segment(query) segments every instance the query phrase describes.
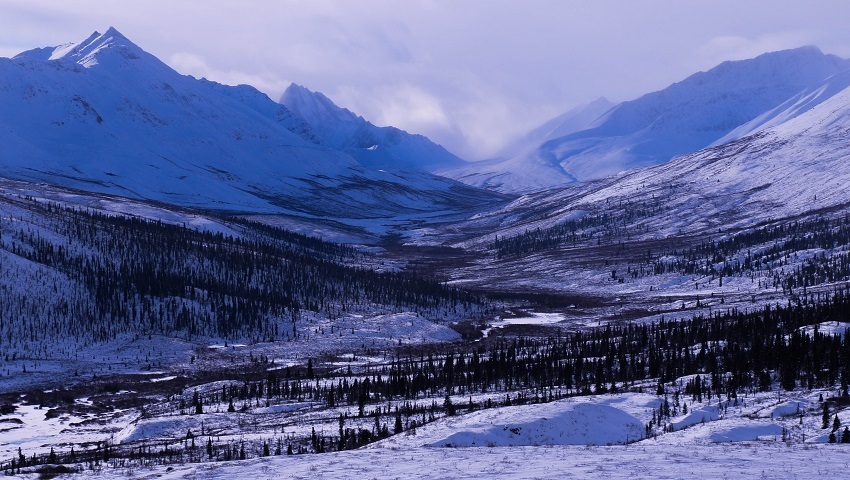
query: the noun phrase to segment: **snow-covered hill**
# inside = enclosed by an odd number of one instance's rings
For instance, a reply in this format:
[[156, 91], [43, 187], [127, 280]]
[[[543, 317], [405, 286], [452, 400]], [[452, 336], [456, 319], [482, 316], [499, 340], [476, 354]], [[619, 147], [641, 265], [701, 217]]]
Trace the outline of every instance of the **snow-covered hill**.
[[539, 190], [559, 185], [596, 179], [631, 169], [659, 164], [681, 155], [747, 135], [794, 117], [848, 86], [845, 70], [850, 67], [850, 62], [832, 55], [826, 55], [813, 46], [770, 53], [749, 60], [725, 62], [710, 70], [693, 75], [664, 89], [618, 105], [610, 109], [591, 124], [573, 131], [556, 129], [536, 146], [509, 159], [450, 172], [453, 177], [471, 184], [515, 192]]
[[282, 213], [353, 220], [380, 232], [382, 219], [413, 218], [461, 210], [491, 202], [493, 196], [422, 170], [399, 173], [393, 170], [382, 171], [359, 162], [349, 154], [322, 144], [316, 132], [299, 116], [250, 86], [232, 87], [179, 74], [112, 28], [102, 34], [96, 33], [81, 43], [27, 51], [11, 59], [0, 58], [0, 161], [4, 176], [193, 207], [252, 213]]
[[466, 165], [464, 161], [422, 135], [414, 135], [394, 127], [378, 127], [347, 109], [337, 106], [327, 97], [319, 92], [313, 92], [302, 86], [292, 83], [281, 97], [280, 102], [308, 123], [326, 145], [349, 154], [365, 166], [383, 169], [424, 169], [429, 171]]

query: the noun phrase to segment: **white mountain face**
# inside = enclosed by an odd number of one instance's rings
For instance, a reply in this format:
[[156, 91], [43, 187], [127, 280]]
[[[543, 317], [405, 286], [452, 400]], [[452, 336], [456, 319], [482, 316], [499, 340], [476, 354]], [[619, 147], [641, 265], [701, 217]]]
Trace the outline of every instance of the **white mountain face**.
[[821, 103], [831, 98], [838, 93], [850, 87], [850, 70], [844, 70], [828, 78], [820, 83], [804, 89], [778, 106], [760, 115], [754, 119], [736, 128], [710, 146], [717, 146], [750, 135], [759, 131], [779, 125], [796, 117], [810, 110]]
[[292, 83], [281, 97], [280, 103], [306, 121], [319, 136], [325, 145], [349, 154], [365, 166], [383, 169], [423, 169], [428, 171], [465, 165], [464, 161], [422, 135], [411, 134], [394, 127], [378, 127], [347, 109], [339, 107], [323, 94], [318, 92], [313, 92], [302, 86]]
[[700, 72], [664, 89], [615, 106], [587, 126], [573, 131], [555, 129], [534, 147], [507, 159], [446, 173], [470, 184], [514, 192], [539, 190], [568, 183], [588, 181], [636, 168], [660, 164], [678, 156], [733, 139], [779, 123], [805, 111], [846, 86], [844, 70], [850, 67], [850, 62], [821, 52], [815, 46], [770, 53], [749, 60], [725, 62], [706, 72]]
[[81, 43], [27, 51], [11, 59], [0, 57], [0, 108], [5, 113], [0, 121], [0, 167], [6, 177], [58, 184], [78, 189], [154, 200], [179, 205], [236, 212], [299, 215], [363, 220], [368, 228], [383, 229], [380, 219], [409, 218], [452, 212], [492, 201], [495, 197], [448, 179], [436, 177], [421, 170], [398, 175], [392, 170], [380, 171], [327, 144], [301, 117], [250, 86], [232, 87], [179, 74], [111, 28], [103, 34], [96, 33]]

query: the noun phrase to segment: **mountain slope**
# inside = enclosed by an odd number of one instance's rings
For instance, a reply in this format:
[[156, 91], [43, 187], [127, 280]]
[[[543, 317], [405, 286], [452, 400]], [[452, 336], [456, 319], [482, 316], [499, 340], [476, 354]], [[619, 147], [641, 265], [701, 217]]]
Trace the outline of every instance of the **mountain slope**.
[[845, 70], [828, 78], [821, 83], [805, 89], [787, 100], [778, 106], [760, 115], [754, 119], [738, 127], [720, 139], [714, 142], [711, 146], [717, 146], [758, 132], [762, 130], [776, 126], [788, 121], [806, 112], [844, 90], [850, 86], [850, 70]]
[[280, 102], [307, 122], [318, 134], [325, 145], [348, 153], [362, 164], [371, 168], [392, 169], [419, 169], [432, 170], [463, 165], [465, 162], [424, 136], [411, 134], [394, 127], [378, 127], [347, 109], [339, 107], [323, 94], [318, 92], [313, 92], [302, 86], [292, 83], [281, 97]]
[[318, 136], [299, 116], [250, 86], [232, 87], [181, 75], [140, 48], [111, 27], [105, 34], [96, 33], [81, 43], [24, 52], [12, 59], [0, 59], [0, 109], [6, 113], [0, 123], [0, 166], [7, 177], [53, 183], [85, 190], [155, 200], [173, 204], [237, 212], [305, 215], [364, 220], [361, 225], [379, 231], [385, 228], [381, 219], [412, 218], [456, 211], [493, 201], [493, 196], [422, 171], [399, 175], [369, 168], [343, 152], [319, 144]]
[[[589, 128], [545, 140], [534, 149], [488, 167], [483, 171], [492, 173], [490, 177], [479, 175], [470, 180], [462, 175], [454, 176], [471, 184], [498, 188], [507, 191], [529, 191], [577, 181], [587, 181], [635, 168], [660, 164], [676, 156], [689, 153], [729, 139], [730, 132], [757, 119], [786, 102], [796, 103], [818, 88], [827, 79], [850, 67], [850, 62], [821, 52], [816, 47], [803, 47], [798, 49], [769, 53], [750, 60], [725, 62], [706, 72], [700, 72], [664, 89], [618, 105], [610, 110]], [[736, 136], [754, 132], [759, 124], [770, 125], [763, 120], [744, 129]], [[820, 89], [820, 99], [826, 98], [837, 89]], [[774, 115], [775, 121], [786, 117]]]

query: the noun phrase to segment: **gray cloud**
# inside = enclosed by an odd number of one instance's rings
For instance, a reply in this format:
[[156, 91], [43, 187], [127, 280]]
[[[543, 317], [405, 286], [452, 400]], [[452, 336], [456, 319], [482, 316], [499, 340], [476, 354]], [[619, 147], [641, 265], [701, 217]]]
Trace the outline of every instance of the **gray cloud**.
[[491, 156], [505, 143], [554, 115], [600, 96], [622, 101], [665, 86], [699, 70], [705, 70], [726, 59], [746, 58], [768, 51], [814, 43], [827, 52], [850, 57], [850, 32], [846, 27], [850, 4], [843, 0], [825, 0], [817, 3], [719, 0], [712, 2], [645, 0], [641, 2], [541, 0], [526, 2], [491, 0], [448, 1], [387, 0], [339, 1], [244, 1], [223, 0], [120, 2], [105, 0], [5, 0], [0, 7], [0, 56], [31, 48], [80, 40], [111, 25], [182, 73], [202, 76], [225, 83], [250, 83], [276, 99], [288, 83], [293, 81], [315, 89], [377, 124], [389, 123], [431, 137], [469, 160]]

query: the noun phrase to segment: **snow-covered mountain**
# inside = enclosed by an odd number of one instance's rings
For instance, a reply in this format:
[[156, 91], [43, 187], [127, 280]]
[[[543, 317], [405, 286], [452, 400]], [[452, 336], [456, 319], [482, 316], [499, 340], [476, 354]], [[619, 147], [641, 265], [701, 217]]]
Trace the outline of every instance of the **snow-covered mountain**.
[[96, 33], [79, 43], [27, 51], [11, 59], [0, 58], [0, 162], [4, 176], [187, 206], [253, 213], [280, 213], [356, 220], [361, 223], [382, 223], [376, 219], [413, 218], [451, 212], [490, 202], [494, 196], [421, 170], [400, 174], [394, 170], [381, 171], [321, 142], [317, 133], [299, 116], [249, 85], [233, 87], [181, 75], [110, 27], [104, 34]]
[[471, 184], [509, 191], [532, 191], [573, 182], [600, 178], [626, 170], [659, 164], [678, 156], [749, 134], [802, 113], [847, 85], [846, 75], [840, 73], [850, 67], [850, 61], [824, 54], [814, 46], [764, 54], [753, 59], [725, 62], [710, 70], [693, 75], [664, 89], [615, 106], [584, 128], [576, 130], [555, 130], [534, 147], [506, 160], [466, 168], [445, 173]]
[[279, 99], [281, 103], [308, 123], [326, 145], [349, 154], [365, 166], [384, 169], [421, 169], [430, 170], [457, 167], [467, 163], [422, 135], [411, 134], [394, 127], [378, 127], [347, 109], [338, 106], [320, 92], [313, 92], [302, 86], [292, 83]]
[[736, 128], [720, 139], [714, 142], [711, 146], [717, 146], [755, 133], [768, 128], [779, 125], [796, 117], [810, 110], [821, 103], [831, 98], [838, 93], [850, 87], [850, 69], [838, 73], [817, 84], [807, 88], [801, 91], [778, 106], [760, 115], [754, 119]]
[[480, 215], [470, 221], [469, 231], [488, 231], [485, 241], [539, 228], [544, 229], [591, 213], [602, 214], [622, 210], [625, 206], [658, 205], [635, 218], [627, 230], [639, 237], [656, 238], [678, 235], [700, 235], [749, 228], [762, 223], [822, 212], [839, 211], [850, 203], [847, 187], [850, 179], [850, 86], [806, 111], [777, 125], [725, 144], [678, 157], [661, 165], [631, 171], [604, 179], [523, 196], [498, 211]]

